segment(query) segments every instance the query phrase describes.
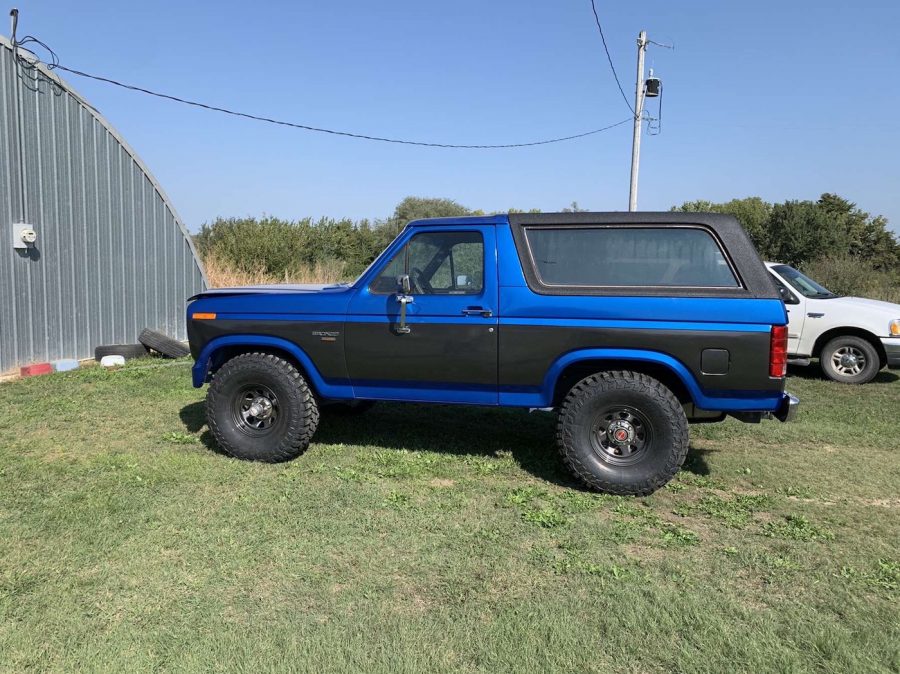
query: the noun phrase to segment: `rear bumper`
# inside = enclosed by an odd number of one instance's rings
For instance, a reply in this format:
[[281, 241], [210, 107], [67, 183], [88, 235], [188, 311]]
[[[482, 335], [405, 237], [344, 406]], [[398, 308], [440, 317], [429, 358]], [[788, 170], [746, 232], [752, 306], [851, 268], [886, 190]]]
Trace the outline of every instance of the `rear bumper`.
[[794, 420], [796, 416], [800, 401], [797, 397], [789, 393], [783, 393], [782, 397], [775, 410], [771, 411], [747, 411], [729, 412], [729, 415], [745, 423], [759, 423], [765, 419], [776, 419], [782, 422], [789, 422]]
[[881, 341], [884, 348], [887, 359], [887, 366], [893, 368], [900, 367], [900, 338], [893, 337], [891, 338], [882, 338]]
[[785, 393], [781, 403], [778, 409], [771, 416], [782, 422], [789, 422], [795, 419], [799, 406], [800, 402], [799, 398], [789, 393]]

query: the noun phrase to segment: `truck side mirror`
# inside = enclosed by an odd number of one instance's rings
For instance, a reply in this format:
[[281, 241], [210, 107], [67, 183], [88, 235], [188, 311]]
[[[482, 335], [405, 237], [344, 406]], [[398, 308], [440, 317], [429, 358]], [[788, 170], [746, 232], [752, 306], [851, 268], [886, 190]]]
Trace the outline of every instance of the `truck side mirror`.
[[793, 294], [789, 289], [784, 286], [779, 285], [779, 289], [782, 299], [785, 304], [790, 304], [792, 305], [799, 304], [799, 300]]
[[398, 276], [397, 280], [398, 290], [400, 294], [408, 295], [411, 291], [411, 286], [410, 279], [409, 275], [403, 274], [405, 275]]

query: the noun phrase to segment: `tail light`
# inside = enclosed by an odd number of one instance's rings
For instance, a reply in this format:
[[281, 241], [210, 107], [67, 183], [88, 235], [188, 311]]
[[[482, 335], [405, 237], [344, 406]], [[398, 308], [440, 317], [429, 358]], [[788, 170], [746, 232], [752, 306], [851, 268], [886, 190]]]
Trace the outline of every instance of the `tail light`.
[[787, 326], [772, 326], [770, 338], [770, 348], [769, 373], [770, 377], [775, 377], [779, 378], [786, 376], [787, 360], [787, 353], [788, 331]]

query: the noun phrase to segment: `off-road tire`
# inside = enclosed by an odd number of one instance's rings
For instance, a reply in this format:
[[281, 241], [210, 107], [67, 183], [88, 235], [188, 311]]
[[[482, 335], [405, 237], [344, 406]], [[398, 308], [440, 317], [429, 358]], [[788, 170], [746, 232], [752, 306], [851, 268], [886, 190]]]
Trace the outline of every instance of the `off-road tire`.
[[123, 356], [126, 360], [148, 356], [149, 352], [143, 344], [121, 344], [117, 345], [105, 345], [95, 347], [94, 354], [95, 359], [98, 363], [104, 356], [113, 355], [118, 355]]
[[190, 352], [189, 347], [180, 341], [171, 338], [162, 333], [145, 328], [139, 335], [139, 342], [148, 348], [166, 357], [173, 358], [179, 358], [187, 356]]
[[[659, 381], [646, 375], [629, 371], [599, 372], [586, 378], [573, 386], [560, 407], [557, 425], [557, 442], [564, 462], [576, 477], [593, 489], [617, 495], [648, 495], [666, 484], [678, 471], [685, 459], [689, 446], [688, 424], [682, 405], [673, 393]], [[615, 463], [622, 460], [599, 447], [600, 442], [607, 442], [605, 434], [597, 433], [598, 423], [601, 428], [608, 409], [629, 409], [640, 421], [636, 422], [645, 434], [646, 443], [624, 465]]]
[[[834, 337], [823, 347], [820, 353], [820, 364], [823, 374], [830, 380], [841, 383], [858, 385], [870, 382], [878, 373], [881, 368], [879, 354], [870, 342], [863, 338], [850, 335]], [[843, 348], [863, 354], [865, 361], [865, 365], [858, 374], [850, 375], [841, 372], [836, 365], [833, 360], [837, 351]]]
[[[273, 463], [294, 459], [307, 449], [318, 425], [319, 415], [317, 403], [306, 381], [294, 365], [276, 355], [264, 353], [245, 353], [226, 361], [213, 376], [208, 392], [206, 404], [208, 427], [222, 451], [235, 458]], [[241, 421], [240, 402], [246, 390], [255, 387], [266, 389], [275, 397], [277, 414], [270, 428], [256, 431]]]

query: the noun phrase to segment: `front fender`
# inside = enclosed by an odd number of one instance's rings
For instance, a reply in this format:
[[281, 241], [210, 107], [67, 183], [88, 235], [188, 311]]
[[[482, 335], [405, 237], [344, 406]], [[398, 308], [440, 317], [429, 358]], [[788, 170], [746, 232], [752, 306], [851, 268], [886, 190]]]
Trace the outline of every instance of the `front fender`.
[[284, 339], [266, 335], [238, 334], [221, 336], [211, 340], [203, 347], [192, 368], [192, 383], [195, 388], [201, 388], [207, 379], [210, 363], [217, 352], [222, 349], [232, 347], [260, 347], [281, 350], [291, 355], [300, 365], [315, 390], [323, 397], [337, 399], [351, 399], [354, 393], [348, 381], [330, 381], [322, 377], [312, 360], [304, 350], [294, 343]]

